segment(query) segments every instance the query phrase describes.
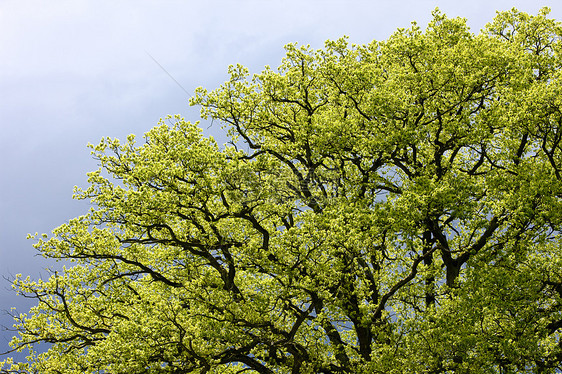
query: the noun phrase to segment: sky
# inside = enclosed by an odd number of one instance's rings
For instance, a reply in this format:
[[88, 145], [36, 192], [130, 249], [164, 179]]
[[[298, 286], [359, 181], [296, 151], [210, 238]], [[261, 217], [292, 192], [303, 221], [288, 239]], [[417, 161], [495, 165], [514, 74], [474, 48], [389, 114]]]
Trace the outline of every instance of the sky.
[[[410, 27], [411, 20], [425, 28], [436, 6], [449, 17], [464, 17], [475, 34], [494, 17], [496, 10], [518, 9], [535, 15], [542, 6], [550, 6], [552, 18], [562, 20], [562, 1], [528, 0], [524, 1], [476, 0], [467, 1], [445, 0], [214, 0], [200, 1], [88, 0], [56, 1], [0, 0], [0, 311], [16, 307], [18, 312], [26, 312], [33, 303], [12, 292], [9, 280], [19, 273], [36, 278], [47, 275], [45, 269], [57, 265], [38, 256], [26, 236], [30, 233], [47, 233], [70, 219], [87, 212], [88, 202], [71, 200], [74, 185], [86, 187], [86, 173], [97, 168], [96, 161], [91, 158], [87, 143], [97, 144], [102, 137], [123, 138], [134, 133], [139, 138], [167, 114], [179, 114], [193, 122], [199, 120], [199, 108], [188, 106], [188, 98], [197, 86], [214, 89], [228, 78], [227, 67], [238, 62], [257, 74], [267, 65], [277, 68], [284, 54], [283, 46], [294, 41], [320, 49], [325, 41], [347, 35], [351, 43], [362, 44], [387, 39], [398, 27]], [[228, 141], [217, 123], [201, 122], [204, 134], [213, 136], [220, 144]], [[0, 353], [7, 350], [12, 333], [0, 328]], [[0, 326], [12, 327], [12, 318], [0, 312]]]

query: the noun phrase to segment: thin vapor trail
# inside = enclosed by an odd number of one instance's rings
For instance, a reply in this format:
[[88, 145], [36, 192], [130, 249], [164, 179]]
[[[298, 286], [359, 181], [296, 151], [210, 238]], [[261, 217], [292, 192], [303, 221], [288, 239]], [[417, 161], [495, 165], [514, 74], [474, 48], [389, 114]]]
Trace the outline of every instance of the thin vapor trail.
[[173, 76], [149, 53], [149, 52], [145, 50], [145, 53], [162, 69], [178, 86], [190, 97], [192, 96]]

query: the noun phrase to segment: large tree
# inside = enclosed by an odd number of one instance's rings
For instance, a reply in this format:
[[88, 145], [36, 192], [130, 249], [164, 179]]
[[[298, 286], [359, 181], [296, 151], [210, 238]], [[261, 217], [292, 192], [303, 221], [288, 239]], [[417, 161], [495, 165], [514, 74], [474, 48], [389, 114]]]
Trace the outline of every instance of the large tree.
[[321, 51], [290, 44], [280, 68], [251, 76], [243, 66], [230, 67], [231, 80], [212, 92], [200, 88], [191, 103], [202, 107], [202, 116], [226, 124], [232, 143], [220, 148], [212, 138], [203, 138], [197, 125], [173, 116], [148, 132], [140, 145], [132, 135], [124, 142], [107, 138], [91, 149], [101, 168], [89, 174], [89, 188], [76, 190], [75, 198], [91, 200], [92, 210], [35, 240], [42, 256], [72, 264], [42, 280], [16, 277], [13, 284], [20, 293], [38, 301], [28, 314], [15, 315], [18, 334], [11, 343], [14, 349], [34, 348], [37, 343], [47, 343], [48, 350], [30, 355], [28, 363], [3, 362], [2, 373], [440, 373], [553, 373], [562, 371], [562, 135], [562, 27], [542, 10], [536, 17], [514, 10], [500, 13], [478, 36], [470, 32], [463, 19], [450, 19], [436, 11], [425, 32], [417, 26], [399, 30], [386, 40], [361, 46], [348, 44], [346, 40], [329, 41]]

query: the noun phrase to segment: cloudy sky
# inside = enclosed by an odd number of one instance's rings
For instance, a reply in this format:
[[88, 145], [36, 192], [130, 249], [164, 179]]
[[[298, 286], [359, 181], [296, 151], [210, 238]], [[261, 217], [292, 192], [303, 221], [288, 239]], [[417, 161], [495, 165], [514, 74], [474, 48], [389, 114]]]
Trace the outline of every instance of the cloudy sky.
[[[87, 204], [71, 200], [73, 185], [85, 186], [85, 173], [97, 168], [86, 147], [88, 143], [96, 143], [104, 136], [123, 138], [132, 133], [140, 136], [168, 114], [182, 114], [187, 120], [197, 121], [199, 109], [188, 107], [188, 92], [199, 86], [213, 89], [225, 81], [228, 64], [240, 63], [259, 73], [266, 64], [276, 68], [284, 54], [283, 46], [293, 41], [321, 48], [325, 40], [347, 35], [354, 44], [386, 39], [397, 27], [408, 27], [413, 20], [425, 27], [434, 8], [438, 7], [450, 17], [464, 16], [475, 34], [494, 17], [496, 10], [509, 10], [512, 6], [535, 15], [541, 6], [552, 7], [551, 17], [562, 21], [562, 2], [542, 0], [512, 1], [480, 0], [463, 1], [449, 0], [276, 0], [92, 1], [48, 1], [0, 0], [0, 310], [16, 306], [21, 312], [29, 308], [29, 301], [15, 296], [7, 279], [18, 273], [40, 276], [52, 264], [36, 256], [31, 241], [25, 240], [27, 233], [47, 232], [88, 209]], [[226, 142], [217, 124], [203, 123], [205, 133]], [[10, 333], [0, 330], [0, 352], [7, 350]], [[11, 326], [11, 319], [0, 314], [0, 325]]]

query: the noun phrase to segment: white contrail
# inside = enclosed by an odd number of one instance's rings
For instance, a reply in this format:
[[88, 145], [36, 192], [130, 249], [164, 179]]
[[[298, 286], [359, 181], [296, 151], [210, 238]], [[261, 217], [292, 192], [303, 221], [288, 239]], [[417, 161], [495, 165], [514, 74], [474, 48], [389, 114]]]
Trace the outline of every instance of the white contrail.
[[178, 86], [190, 97], [192, 96], [173, 76], [149, 53], [149, 52], [145, 50], [145, 53], [162, 69]]

